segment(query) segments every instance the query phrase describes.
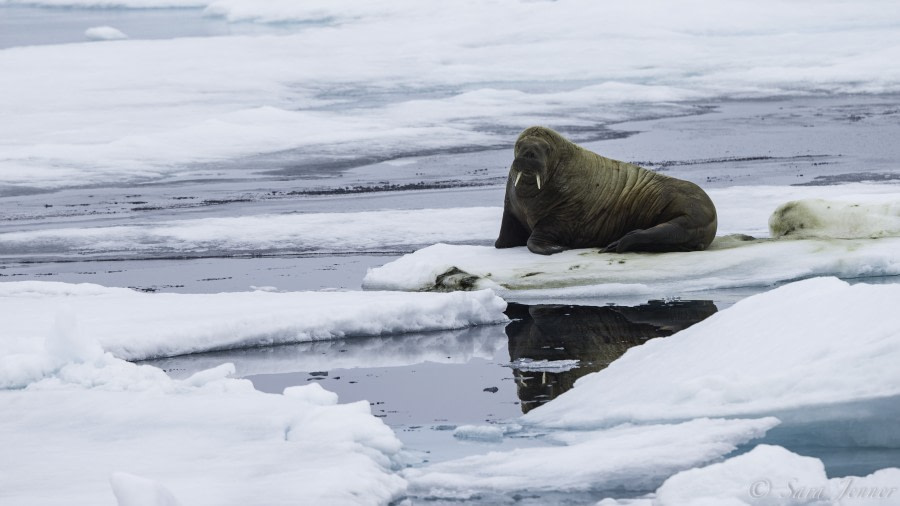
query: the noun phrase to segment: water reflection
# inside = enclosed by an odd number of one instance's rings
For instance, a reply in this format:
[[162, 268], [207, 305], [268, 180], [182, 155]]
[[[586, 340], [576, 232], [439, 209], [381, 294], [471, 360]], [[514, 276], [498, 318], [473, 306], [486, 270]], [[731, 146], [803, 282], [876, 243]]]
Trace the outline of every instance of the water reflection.
[[580, 366], [566, 370], [557, 369], [537, 370], [514, 368], [518, 396], [524, 413], [555, 398], [572, 387], [577, 379], [589, 373], [601, 370], [619, 357], [630, 347], [641, 344], [652, 338], [669, 336], [705, 319], [718, 311], [713, 301], [651, 301], [643, 305], [631, 307], [619, 306], [526, 305], [510, 303], [506, 313], [513, 321], [506, 326], [510, 358], [513, 363], [523, 359], [543, 361], [579, 360]]

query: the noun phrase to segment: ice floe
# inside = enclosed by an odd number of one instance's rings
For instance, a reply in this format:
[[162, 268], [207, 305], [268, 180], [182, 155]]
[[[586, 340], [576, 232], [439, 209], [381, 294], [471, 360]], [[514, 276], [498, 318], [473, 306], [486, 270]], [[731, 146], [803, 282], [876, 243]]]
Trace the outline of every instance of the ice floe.
[[[866, 490], [887, 494], [900, 469], [884, 469], [864, 478], [827, 478], [822, 461], [792, 453], [779, 446], [764, 444], [747, 453], [721, 461], [738, 446], [783, 429], [804, 434], [804, 444], [829, 445], [854, 444], [896, 448], [896, 431], [884, 428], [896, 414], [895, 407], [881, 413], [880, 399], [896, 406], [900, 382], [895, 363], [900, 352], [900, 319], [891, 308], [900, 295], [900, 285], [851, 285], [833, 278], [819, 278], [794, 283], [747, 299], [675, 335], [633, 347], [605, 369], [579, 379], [573, 389], [516, 420], [523, 435], [540, 433], [552, 446], [491, 453], [436, 463], [403, 471], [415, 497], [461, 499], [523, 494], [546, 498], [562, 491], [614, 495], [627, 491], [656, 493], [636, 499], [602, 501], [608, 505], [755, 504], [857, 504], [849, 499], [851, 489], [858, 499]], [[825, 500], [789, 496], [801, 487], [810, 493], [832, 494]], [[498, 426], [464, 431], [497, 438], [502, 431]], [[873, 434], [865, 434], [866, 419], [874, 420]]]
[[864, 477], [848, 476], [828, 479], [821, 460], [798, 455], [779, 446], [759, 445], [749, 452], [705, 467], [683, 471], [669, 478], [650, 497], [617, 501], [609, 499], [599, 502], [597, 506], [654, 506], [747, 505], [760, 504], [837, 506], [855, 504], [892, 505], [897, 503], [900, 491], [900, 468], [887, 468]]
[[90, 257], [122, 258], [182, 255], [218, 255], [280, 253], [324, 253], [409, 251], [415, 247], [448, 241], [461, 242], [483, 241], [495, 233], [499, 225], [502, 209], [498, 207], [471, 207], [448, 209], [389, 210], [348, 213], [318, 213], [265, 215], [175, 220], [120, 226], [80, 228], [44, 229], [0, 234], [0, 255], [47, 256], [76, 255], [81, 258]]
[[834, 239], [789, 240], [747, 239], [740, 236], [717, 237], [708, 250], [700, 252], [654, 254], [650, 253], [603, 254], [595, 250], [570, 250], [547, 257], [531, 253], [525, 247], [499, 250], [489, 246], [433, 245], [368, 271], [363, 283], [365, 290], [459, 290], [492, 288], [502, 295], [518, 299], [568, 297], [613, 296], [645, 294], [657, 297], [670, 296], [693, 291], [770, 285], [817, 276], [835, 276], [846, 278], [900, 275], [900, 238], [838, 240]]
[[[5, 503], [24, 505], [111, 504], [113, 493], [121, 506], [223, 505], [268, 504], [385, 504], [404, 495], [406, 484], [394, 471], [401, 444], [388, 427], [370, 413], [368, 402], [337, 404], [337, 396], [314, 384], [286, 389], [283, 395], [256, 392], [250, 382], [227, 377], [235, 370], [229, 363], [182, 380], [172, 380], [161, 369], [129, 363], [105, 353], [86, 355], [72, 352], [56, 356], [64, 363], [53, 373], [20, 389], [0, 389], [0, 411], [11, 416], [0, 417], [0, 441], [7, 456], [0, 464], [0, 473], [4, 478], [0, 498]], [[56, 340], [83, 339], [67, 328]], [[57, 347], [77, 351], [79, 344]]]
[[90, 28], [85, 31], [85, 37], [91, 40], [99, 41], [106, 40], [116, 40], [127, 39], [128, 37], [125, 33], [111, 26], [99, 26]]
[[460, 364], [475, 359], [491, 360], [499, 351], [508, 347], [503, 331], [490, 326], [479, 325], [460, 329], [374, 337], [360, 337], [333, 339], [280, 346], [277, 353], [272, 353], [270, 348], [247, 348], [217, 352], [186, 355], [152, 360], [152, 365], [168, 371], [171, 377], [182, 378], [201, 370], [214, 367], [224, 362], [234, 363], [237, 377], [244, 377], [256, 374], [271, 374], [302, 371], [315, 371], [322, 367], [322, 355], [328, 355], [328, 368], [336, 369], [401, 367], [427, 362], [438, 364]]
[[786, 412], [797, 418], [810, 408], [900, 395], [900, 370], [892, 365], [900, 358], [900, 315], [893, 308], [900, 295], [900, 285], [854, 285], [832, 278], [818, 278], [794, 283], [748, 298], [669, 338], [655, 339], [631, 349], [604, 370], [581, 378], [573, 389], [522, 417], [524, 422], [544, 427], [589, 428], [633, 421], [680, 420], [708, 416], [748, 416]]
[[[11, 258], [138, 258], [251, 254], [270, 254], [374, 252], [406, 252], [435, 243], [492, 244], [499, 231], [502, 207], [455, 207], [438, 209], [388, 209], [360, 212], [260, 214], [256, 215], [152, 221], [132, 220], [128, 225], [47, 227], [0, 233], [0, 256]], [[803, 212], [806, 219], [816, 219], [819, 236], [848, 237], [878, 237], [900, 234], [897, 214], [900, 184], [856, 184], [827, 187], [792, 187], [752, 186], [712, 189], [708, 192], [716, 204], [719, 217], [719, 235], [744, 234], [760, 237], [769, 237], [768, 223], [774, 210], [789, 201], [827, 198], [830, 203]], [[498, 189], [496, 203], [503, 203], [502, 189]]]
[[884, 63], [897, 60], [900, 50], [896, 9], [891, 1], [871, 0], [863, 10], [837, 0], [817, 2], [814, 16], [805, 5], [780, 0], [738, 1], [717, 7], [696, 0], [675, 7], [661, 0], [646, 0], [621, 5], [578, 0], [563, 2], [525, 2], [513, 0], [459, 4], [446, 2], [311, 2], [230, 0], [7, 0], [1, 4], [101, 7], [207, 7], [207, 13], [235, 21], [298, 22], [295, 32], [280, 36], [232, 36], [11, 48], [0, 52], [5, 79], [0, 84], [0, 107], [6, 119], [0, 127], [0, 173], [5, 184], [20, 190], [143, 181], [256, 176], [243, 162], [227, 170], [219, 162], [265, 153], [300, 149], [303, 159], [380, 159], [430, 151], [507, 145], [524, 124], [545, 123], [584, 131], [622, 119], [681, 113], [692, 109], [686, 101], [723, 97], [747, 97], [833, 93], [883, 93], [900, 91], [900, 70]]
[[[0, 387], [22, 386], [52, 372], [72, 354], [70, 348], [78, 343], [78, 355], [89, 358], [105, 350], [120, 358], [134, 360], [226, 349], [303, 342], [354, 336], [372, 336], [406, 332], [450, 329], [506, 321], [504, 301], [489, 291], [449, 294], [419, 294], [340, 292], [237, 292], [214, 294], [148, 294], [120, 288], [107, 288], [96, 285], [30, 281], [0, 283], [0, 308], [5, 316], [0, 342]], [[76, 337], [64, 340], [65, 348], [60, 353], [54, 335], [71, 328]]]
[[[738, 445], [759, 437], [779, 422], [773, 418], [756, 419], [698, 419], [682, 423], [635, 426], [625, 425], [601, 431], [562, 432], [550, 434], [557, 446], [519, 449], [506, 452], [493, 452], [406, 470], [401, 474], [409, 480], [411, 490], [420, 497], [466, 499], [483, 493], [569, 492], [596, 490], [626, 490], [639, 491], [651, 489], [671, 474], [710, 462], [735, 449]], [[494, 428], [491, 434], [496, 436], [500, 428]]]

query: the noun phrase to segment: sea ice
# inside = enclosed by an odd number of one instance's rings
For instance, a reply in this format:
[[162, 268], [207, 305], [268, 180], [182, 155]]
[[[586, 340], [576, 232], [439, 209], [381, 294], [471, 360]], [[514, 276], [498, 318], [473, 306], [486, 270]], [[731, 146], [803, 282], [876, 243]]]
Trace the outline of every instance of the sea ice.
[[[900, 90], [900, 69], [884, 63], [900, 59], [900, 34], [891, 28], [898, 20], [895, 5], [890, 0], [869, 0], [864, 10], [838, 0], [819, 1], [813, 14], [806, 5], [780, 0], [736, 1], [717, 7], [695, 0], [675, 7], [662, 0], [645, 0], [620, 4], [575, 0], [564, 2], [523, 2], [516, 0], [465, 3], [397, 1], [359, 2], [220, 0], [6, 0], [1, 4], [114, 7], [208, 7], [207, 13], [235, 21], [299, 22], [288, 35], [200, 37], [165, 40], [129, 40], [111, 44], [76, 44], [16, 47], [0, 51], [0, 109], [5, 117], [0, 129], [0, 172], [4, 185], [18, 191], [129, 182], [210, 178], [259, 177], [245, 162], [224, 169], [222, 162], [265, 153], [300, 149], [303, 159], [386, 159], [427, 151], [505, 146], [523, 126], [539, 122], [585, 130], [638, 116], [674, 114], [692, 110], [687, 102], [722, 97], [753, 97], [833, 93], [888, 93]], [[565, 27], [565, 37], [546, 27]]]
[[760, 505], [789, 505], [830, 506], [871, 504], [876, 505], [895, 505], [900, 497], [900, 468], [883, 469], [864, 477], [849, 476], [829, 479], [820, 460], [795, 454], [779, 446], [759, 445], [749, 452], [709, 466], [683, 471], [667, 479], [655, 493], [645, 498], [617, 501], [610, 499], [603, 500], [596, 506], [678, 506], [729, 505], [741, 506]]
[[816, 276], [835, 276], [849, 278], [900, 275], [900, 238], [840, 240], [832, 239], [789, 240], [747, 239], [737, 236], [717, 237], [707, 250], [700, 252], [654, 254], [650, 253], [602, 253], [595, 249], [569, 250], [550, 256], [535, 255], [525, 248], [497, 249], [487, 246], [433, 245], [368, 271], [363, 282], [363, 288], [369, 290], [407, 290], [492, 289], [504, 296], [522, 300], [536, 298], [608, 296], [646, 294], [658, 297], [693, 291], [741, 287], [764, 286]]
[[[108, 288], [97, 285], [26, 281], [0, 283], [0, 310], [5, 316], [0, 341], [0, 387], [21, 387], [53, 371], [73, 355], [89, 361], [105, 350], [120, 358], [135, 360], [208, 351], [349, 337], [448, 329], [508, 321], [503, 312], [507, 303], [489, 291], [471, 293], [423, 294], [340, 292], [239, 292], [212, 294], [147, 294], [121, 288]], [[54, 336], [69, 332], [75, 337], [62, 339], [62, 346]], [[56, 334], [51, 333], [51, 323], [57, 327]]]
[[[229, 378], [234, 369], [229, 363], [181, 381], [169, 378], [162, 370], [144, 365], [136, 365], [106, 354], [84, 357], [73, 351], [53, 372], [21, 389], [0, 389], [0, 412], [10, 416], [0, 416], [0, 441], [8, 458], [0, 460], [0, 474], [4, 477], [0, 503], [22, 505], [110, 504], [114, 493], [121, 506], [190, 504], [194, 505], [299, 504], [385, 504], [403, 495], [407, 484], [393, 471], [402, 445], [389, 428], [371, 414], [368, 403], [336, 404], [337, 396], [314, 384], [286, 389], [283, 395], [260, 393], [248, 381]], [[79, 338], [72, 332], [57, 339]], [[79, 345], [59, 348], [78, 350]]]
[[410, 483], [410, 490], [419, 496], [431, 498], [468, 498], [483, 492], [502, 493], [594, 491], [620, 489], [638, 491], [651, 489], [673, 473], [707, 463], [735, 449], [737, 445], [761, 436], [779, 422], [773, 418], [756, 419], [698, 419], [678, 424], [626, 425], [598, 431], [557, 432], [549, 435], [557, 446], [519, 449], [506, 452], [492, 452], [405, 470], [402, 474]]
[[791, 414], [792, 419], [802, 418], [805, 409], [814, 417], [813, 408], [900, 395], [900, 369], [894, 366], [900, 358], [900, 315], [893, 306], [900, 297], [900, 285], [852, 285], [834, 278], [817, 278], [794, 283], [748, 298], [666, 339], [654, 339], [631, 349], [605, 369], [579, 379], [574, 388], [523, 416], [522, 421], [531, 426], [567, 428], [593, 428], [634, 421], [681, 420], [707, 416], [749, 416]]
[[85, 33], [86, 38], [97, 41], [104, 40], [117, 40], [126, 39], [129, 37], [121, 31], [111, 26], [100, 26], [87, 29]]

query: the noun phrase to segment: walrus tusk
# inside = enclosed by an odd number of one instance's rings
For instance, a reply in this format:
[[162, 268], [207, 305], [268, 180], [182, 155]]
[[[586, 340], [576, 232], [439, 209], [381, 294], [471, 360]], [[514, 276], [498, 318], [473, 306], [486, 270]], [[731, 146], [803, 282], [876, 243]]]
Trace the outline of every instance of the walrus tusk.
[[542, 189], [541, 188], [541, 182], [540, 175], [538, 174], [536, 174], [536, 182], [538, 190]]
[[521, 172], [517, 172], [516, 179], [515, 177], [514, 183], [514, 187], [517, 186], [518, 183], [520, 178], [521, 178]]

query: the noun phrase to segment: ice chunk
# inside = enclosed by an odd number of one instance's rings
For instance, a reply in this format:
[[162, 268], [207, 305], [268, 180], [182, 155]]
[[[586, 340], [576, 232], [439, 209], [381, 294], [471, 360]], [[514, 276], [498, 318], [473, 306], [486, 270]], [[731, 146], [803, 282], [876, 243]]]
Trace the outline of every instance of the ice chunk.
[[579, 360], [534, 360], [526, 358], [520, 358], [507, 365], [510, 367], [522, 371], [536, 371], [559, 372], [569, 371], [579, 366]]
[[501, 441], [505, 432], [502, 427], [494, 425], [463, 425], [456, 428], [453, 432], [453, 436], [458, 439], [488, 442], [494, 442]]
[[893, 306], [900, 297], [900, 284], [854, 285], [832, 278], [817, 278], [790, 284], [746, 299], [671, 337], [651, 340], [628, 350], [621, 358], [602, 371], [581, 378], [572, 389], [550, 403], [533, 410], [523, 417], [525, 423], [564, 428], [606, 426], [624, 421], [685, 419], [704, 416], [741, 416], [776, 413], [782, 411], [801, 412], [813, 407], [900, 395], [900, 369], [894, 366], [900, 358], [900, 315]]
[[[66, 360], [94, 358], [101, 352], [95, 341], [105, 350], [121, 358], [134, 360], [216, 350], [332, 339], [350, 336], [373, 336], [399, 333], [462, 328], [474, 325], [505, 322], [506, 303], [490, 291], [466, 293], [431, 294], [347, 292], [292, 292], [274, 293], [258, 291], [211, 294], [150, 294], [124, 289], [50, 282], [10, 282], [0, 284], [0, 310], [4, 315], [4, 329], [0, 339], [0, 361], [13, 367], [18, 372], [0, 371], [0, 385], [8, 386], [34, 380], [34, 375], [54, 367], [46, 361], [48, 356], [64, 355]], [[50, 334], [49, 346], [55, 352], [47, 355], [41, 344], [48, 332], [46, 316], [64, 305], [71, 315], [62, 327]], [[80, 336], [90, 336], [90, 342], [82, 342]]]
[[661, 424], [640, 426], [626, 425], [599, 431], [572, 432], [552, 435], [558, 446], [519, 449], [506, 452], [496, 452], [437, 463], [423, 468], [407, 469], [403, 474], [410, 482], [411, 489], [419, 496], [431, 498], [453, 497], [458, 498], [472, 497], [480, 492], [527, 492], [609, 490], [615, 489], [636, 490], [651, 490], [673, 473], [707, 463], [733, 450], [737, 445], [759, 437], [779, 422], [773, 418], [750, 420], [699, 419], [672, 425]]
[[223, 377], [230, 367], [196, 375], [188, 381], [172, 380], [160, 369], [132, 364], [107, 354], [92, 363], [65, 363], [49, 376], [18, 390], [0, 390], [0, 412], [18, 415], [0, 417], [0, 444], [11, 458], [0, 461], [0, 475], [4, 475], [3, 497], [12, 497], [18, 505], [103, 504], [110, 502], [109, 477], [120, 505], [174, 504], [173, 495], [186, 505], [255, 505], [262, 496], [268, 504], [324, 504], [357, 505], [361, 496], [373, 504], [386, 504], [403, 496], [406, 482], [393, 472], [402, 444], [381, 420], [371, 415], [368, 403], [334, 404], [334, 396], [315, 384], [291, 389], [286, 396], [257, 392], [248, 381]]
[[640, 504], [663, 506], [780, 504], [837, 505], [862, 504], [895, 505], [900, 495], [900, 469], [894, 468], [883, 469], [865, 477], [850, 476], [828, 479], [821, 461], [817, 459], [798, 455], [778, 446], [760, 445], [749, 452], [709, 466], [683, 471], [667, 479], [651, 498], [635, 501], [631, 500], [617, 501], [609, 499], [600, 502], [597, 506], [620, 506]]
[[87, 29], [85, 33], [86, 38], [97, 41], [104, 40], [117, 40], [126, 39], [129, 37], [121, 31], [111, 26], [100, 26]]

